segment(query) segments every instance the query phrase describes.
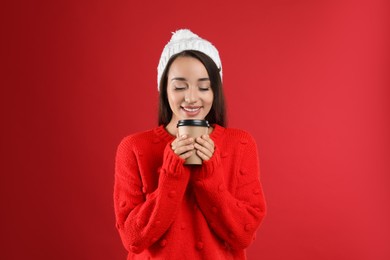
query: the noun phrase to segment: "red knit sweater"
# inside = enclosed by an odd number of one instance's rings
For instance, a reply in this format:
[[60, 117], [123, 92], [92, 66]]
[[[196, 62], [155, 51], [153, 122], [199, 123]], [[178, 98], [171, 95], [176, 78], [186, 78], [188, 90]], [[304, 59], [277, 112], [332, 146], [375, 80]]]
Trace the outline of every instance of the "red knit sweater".
[[210, 160], [204, 161], [202, 166], [185, 166], [182, 159], [173, 152], [170, 145], [174, 138], [161, 126], [146, 132], [131, 135], [123, 139], [117, 150], [114, 193], [114, 204], [118, 231], [125, 247], [129, 253], [127, 259], [213, 259], [246, 259], [245, 250], [253, 240], [255, 233], [265, 214], [265, 203], [259, 176], [259, 168], [257, 148], [253, 138], [246, 132], [214, 125], [214, 130], [210, 136], [215, 143], [215, 151]]

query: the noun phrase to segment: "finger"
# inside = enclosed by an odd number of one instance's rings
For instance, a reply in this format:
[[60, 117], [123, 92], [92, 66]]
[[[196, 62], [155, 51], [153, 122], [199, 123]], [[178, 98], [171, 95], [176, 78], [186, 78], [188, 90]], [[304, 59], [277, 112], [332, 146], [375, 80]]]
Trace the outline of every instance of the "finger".
[[196, 154], [204, 161], [208, 161], [211, 157], [212, 156], [208, 156], [205, 154], [200, 150], [196, 150]]
[[181, 155], [189, 151], [195, 150], [194, 149], [194, 145], [192, 144], [189, 145], [177, 147], [174, 151], [175, 154], [180, 155]]
[[215, 146], [214, 142], [210, 137], [209, 135], [204, 135], [201, 137], [214, 147]]
[[184, 159], [184, 160], [188, 158], [193, 154], [194, 150], [193, 150], [186, 152], [178, 156], [181, 158]]
[[176, 137], [172, 143], [171, 146], [174, 147], [177, 143], [179, 140], [184, 139], [183, 137], [185, 137], [184, 134], [181, 138], [178, 134], [177, 132]]
[[213, 146], [214, 146], [214, 143], [212, 139], [207, 135], [203, 135], [203, 136], [197, 138], [196, 141], [202, 142], [206, 142]]
[[203, 138], [200, 137], [196, 139], [196, 142], [202, 146], [205, 147], [213, 153], [214, 151], [214, 143], [211, 141], [212, 142], [208, 141], [212, 139], [207, 140]]
[[[186, 135], [182, 135], [184, 136], [178, 137], [172, 142], [171, 146], [174, 151], [177, 147], [179, 147], [180, 146], [189, 144], [193, 142], [193, 139], [188, 140]], [[184, 143], [181, 141], [185, 141]], [[186, 141], [187, 140], [189, 141]]]
[[188, 144], [192, 144], [194, 143], [194, 139], [192, 138], [185, 138], [187, 139], [182, 139], [178, 140], [176, 144], [176, 148], [183, 146], [190, 145]]
[[177, 140], [178, 139], [176, 139], [171, 143], [171, 147], [174, 151], [176, 146]]
[[203, 154], [210, 158], [213, 154], [213, 151], [208, 148], [209, 147], [202, 146], [199, 144], [197, 143], [196, 142], [194, 146], [196, 150], [201, 152]]

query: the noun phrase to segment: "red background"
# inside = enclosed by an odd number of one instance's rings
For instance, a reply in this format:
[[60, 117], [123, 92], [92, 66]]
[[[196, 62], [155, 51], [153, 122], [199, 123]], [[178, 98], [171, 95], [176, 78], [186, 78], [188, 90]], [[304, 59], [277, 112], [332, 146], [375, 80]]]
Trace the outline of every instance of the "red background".
[[390, 118], [389, 113], [390, 89], [389, 1], [313, 1], [309, 0], [222, 1], [11, 1], [1, 6], [1, 122], [1, 259], [125, 259], [125, 253], [115, 228], [112, 198], [115, 149], [125, 135], [154, 127], [157, 119], [156, 67], [163, 47], [170, 37], [170, 32], [180, 28], [188, 28], [214, 43], [220, 51], [224, 70], [224, 84], [228, 104], [229, 126], [246, 129], [256, 138], [259, 148], [263, 183], [269, 211], [255, 242], [248, 250], [248, 259], [272, 259], [330, 259], [381, 260], [390, 259], [390, 176]]

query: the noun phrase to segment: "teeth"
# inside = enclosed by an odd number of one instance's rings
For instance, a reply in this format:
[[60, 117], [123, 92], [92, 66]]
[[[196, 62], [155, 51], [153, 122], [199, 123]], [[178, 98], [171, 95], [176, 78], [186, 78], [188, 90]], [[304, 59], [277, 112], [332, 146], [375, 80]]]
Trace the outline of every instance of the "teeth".
[[190, 112], [195, 112], [199, 110], [201, 108], [187, 108], [183, 107], [184, 110]]

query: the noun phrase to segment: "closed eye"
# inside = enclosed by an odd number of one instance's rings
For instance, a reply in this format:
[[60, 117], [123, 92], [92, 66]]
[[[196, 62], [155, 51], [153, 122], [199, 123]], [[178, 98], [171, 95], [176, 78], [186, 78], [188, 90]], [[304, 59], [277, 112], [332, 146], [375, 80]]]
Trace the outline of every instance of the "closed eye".
[[177, 91], [185, 90], [187, 88], [185, 87], [174, 87], [174, 90]]

